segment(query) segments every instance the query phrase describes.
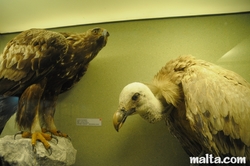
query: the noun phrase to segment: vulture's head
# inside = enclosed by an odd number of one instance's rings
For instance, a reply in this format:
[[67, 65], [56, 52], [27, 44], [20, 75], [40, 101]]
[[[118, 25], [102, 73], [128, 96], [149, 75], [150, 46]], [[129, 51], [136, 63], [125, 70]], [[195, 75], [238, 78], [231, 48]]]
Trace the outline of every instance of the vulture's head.
[[134, 82], [124, 87], [120, 94], [119, 101], [119, 105], [118, 109], [113, 116], [113, 124], [116, 130], [119, 131], [119, 130], [122, 126], [128, 116], [138, 114], [144, 119], [151, 123], [154, 123], [161, 120], [163, 118], [164, 110], [165, 110], [164, 105], [155, 95], [148, 86], [142, 83], [136, 82]]

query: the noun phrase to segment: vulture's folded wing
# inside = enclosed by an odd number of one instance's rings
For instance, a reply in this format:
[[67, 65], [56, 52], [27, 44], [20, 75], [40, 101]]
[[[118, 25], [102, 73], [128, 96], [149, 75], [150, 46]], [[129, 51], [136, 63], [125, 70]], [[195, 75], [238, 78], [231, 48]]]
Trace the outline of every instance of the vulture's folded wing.
[[201, 138], [200, 143], [210, 150], [218, 154], [222, 153], [226, 154], [230, 152], [233, 155], [237, 156], [241, 155], [243, 156], [250, 153], [246, 146], [250, 146], [250, 126], [249, 128], [250, 120], [250, 85], [245, 80], [235, 73], [221, 68], [212, 64], [194, 65], [188, 68], [187, 72], [182, 79], [182, 83], [186, 108], [186, 116], [190, 123], [192, 130]]

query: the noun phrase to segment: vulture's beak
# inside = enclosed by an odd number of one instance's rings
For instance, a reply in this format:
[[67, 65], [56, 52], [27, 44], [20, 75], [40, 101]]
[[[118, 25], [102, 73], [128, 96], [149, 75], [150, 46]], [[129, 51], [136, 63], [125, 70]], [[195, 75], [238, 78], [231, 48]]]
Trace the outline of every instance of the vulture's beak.
[[118, 133], [119, 130], [122, 126], [128, 116], [131, 115], [135, 114], [135, 112], [136, 112], [134, 108], [133, 107], [130, 111], [129, 109], [128, 111], [123, 108], [118, 110], [114, 113], [113, 118], [113, 123], [114, 127]]
[[127, 117], [128, 116], [125, 110], [123, 109], [119, 109], [121, 110], [118, 110], [114, 113], [113, 118], [113, 123], [114, 127], [116, 130], [118, 132], [120, 128], [121, 128]]

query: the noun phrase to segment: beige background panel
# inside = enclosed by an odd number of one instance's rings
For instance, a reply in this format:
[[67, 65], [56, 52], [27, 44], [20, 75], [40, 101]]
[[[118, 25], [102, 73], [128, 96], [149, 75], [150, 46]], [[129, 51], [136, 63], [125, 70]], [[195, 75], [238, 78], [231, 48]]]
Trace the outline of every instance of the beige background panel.
[[6, 33], [22, 31], [32, 27], [35, 28], [39, 27], [42, 28], [51, 28], [76, 25], [83, 25], [97, 23], [120, 21], [145, 19], [160, 18], [183, 16], [206, 15], [228, 13], [234, 13], [250, 11], [250, 1], [248, 0], [193, 0], [149, 0], [145, 1], [139, 0], [136, 1], [132, 0], [121, 1], [117, 0], [95, 0], [91, 1], [85, 0], [74, 0], [70, 1], [66, 0], [55, 1], [47, 0], [24, 0], [20, 1], [10, 0], [0, 0], [0, 33]]

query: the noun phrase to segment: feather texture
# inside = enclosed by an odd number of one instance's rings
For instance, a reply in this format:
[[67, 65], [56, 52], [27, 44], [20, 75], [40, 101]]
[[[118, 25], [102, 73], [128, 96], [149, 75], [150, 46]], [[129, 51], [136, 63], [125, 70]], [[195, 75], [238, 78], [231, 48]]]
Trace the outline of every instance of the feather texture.
[[[231, 151], [236, 151], [231, 155], [237, 155], [250, 157], [244, 150], [250, 148], [250, 131], [248, 125], [250, 122], [250, 84], [236, 73], [222, 68], [213, 64], [201, 60], [197, 60], [193, 57], [189, 56], [183, 56], [175, 60], [170, 62], [155, 76], [154, 83], [161, 91], [166, 100], [171, 103], [173, 99], [168, 99], [169, 92], [163, 89], [169, 89], [169, 84], [173, 84], [174, 89], [178, 86], [179, 97], [175, 97], [174, 101], [178, 101], [176, 109], [178, 115], [182, 115], [183, 116], [172, 115], [176, 118], [174, 119], [167, 120], [173, 133], [180, 129], [172, 126], [191, 126], [186, 128], [186, 131], [182, 132], [184, 136], [189, 132], [194, 140], [201, 145], [203, 150], [217, 155], [225, 155]], [[228, 140], [232, 141], [230, 147], [224, 144], [228, 143]], [[180, 107], [183, 103], [185, 107]], [[237, 150], [241, 149], [241, 153]]]
[[[113, 118], [114, 127], [118, 131], [124, 122], [127, 116], [134, 114], [138, 114], [147, 121], [151, 123], [150, 119], [154, 119], [156, 112], [158, 117], [163, 116], [157, 120], [164, 119], [170, 131], [179, 141], [189, 156], [200, 156], [202, 151], [204, 155], [207, 153], [222, 157], [229, 156], [246, 156], [249, 163], [250, 161], [250, 130], [249, 126], [250, 122], [250, 85], [247, 81], [237, 74], [211, 63], [201, 60], [196, 59], [192, 56], [187, 56], [182, 56], [174, 60], [169, 61], [155, 76], [151, 84], [140, 84], [131, 83], [124, 88], [120, 95], [119, 107]], [[134, 101], [131, 97], [134, 93], [139, 93], [141, 97]], [[163, 107], [153, 107], [150, 105], [162, 105]], [[145, 115], [147, 111], [153, 111], [149, 114]], [[126, 104], [133, 102], [133, 105]]]
[[39, 130], [40, 132], [42, 127], [57, 134], [57, 130], [55, 126], [53, 118], [55, 113], [56, 101], [59, 94], [68, 90], [78, 82], [85, 73], [91, 60], [93, 60], [101, 49], [106, 45], [109, 34], [106, 29], [98, 28], [94, 28], [82, 33], [62, 33], [44, 30], [42, 29], [32, 29], [22, 32], [9, 42], [7, 44], [3, 52], [0, 57], [0, 94], [6, 97], [11, 96], [15, 96], [20, 97], [17, 112], [16, 121], [21, 130], [29, 130], [33, 133]]
[[4, 49], [3, 53], [0, 57], [0, 82], [1, 86], [0, 90], [0, 94], [7, 96], [11, 96], [20, 95], [24, 90], [29, 85], [42, 78], [48, 74], [54, 67], [66, 54], [68, 47], [67, 41], [65, 40], [64, 36], [58, 33], [44, 30], [36, 29], [30, 29], [32, 30], [25, 31], [20, 34], [8, 43]]

